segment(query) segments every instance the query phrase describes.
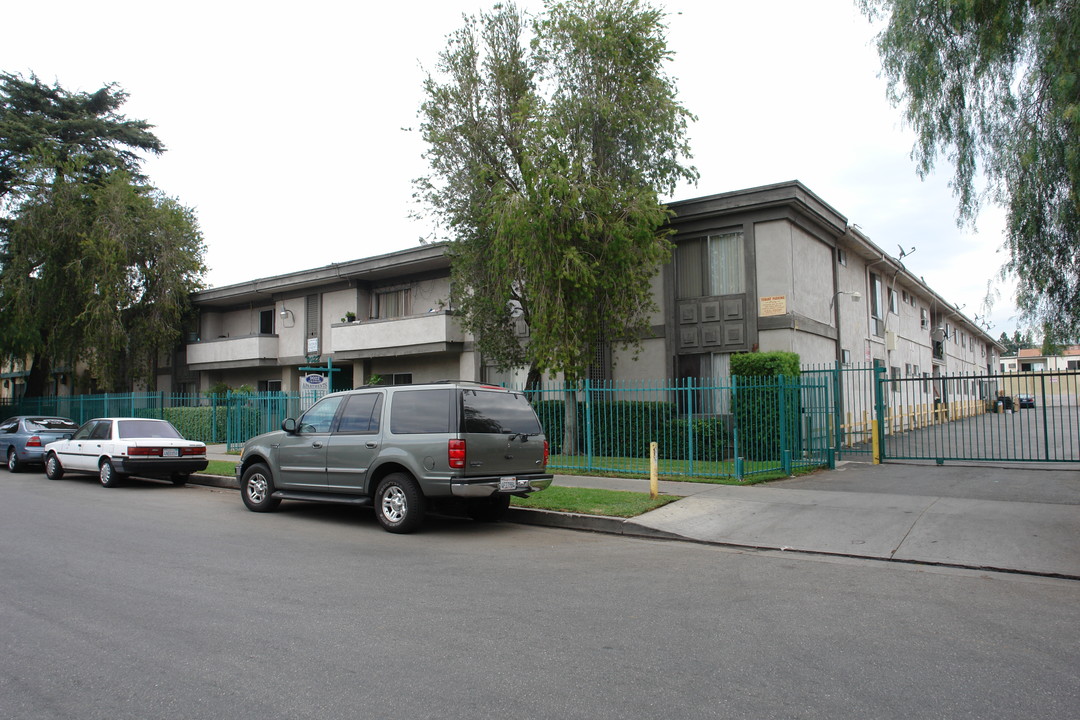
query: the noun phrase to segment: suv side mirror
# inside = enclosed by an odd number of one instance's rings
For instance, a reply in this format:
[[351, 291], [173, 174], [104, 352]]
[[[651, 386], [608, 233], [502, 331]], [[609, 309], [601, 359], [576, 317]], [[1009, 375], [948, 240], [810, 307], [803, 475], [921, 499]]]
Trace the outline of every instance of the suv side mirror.
[[295, 418], [286, 418], [281, 425], [281, 429], [287, 433], [291, 434], [295, 434], [297, 430], [297, 426]]

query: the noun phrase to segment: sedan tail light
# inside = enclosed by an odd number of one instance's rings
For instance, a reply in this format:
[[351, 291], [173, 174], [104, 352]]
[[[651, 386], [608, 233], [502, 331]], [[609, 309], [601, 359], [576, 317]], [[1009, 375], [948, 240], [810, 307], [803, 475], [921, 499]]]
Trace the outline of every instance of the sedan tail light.
[[202, 447], [185, 447], [181, 449], [181, 454], [187, 456], [205, 455], [206, 451], [205, 445]]
[[466, 465], [466, 441], [459, 439], [456, 440], [452, 439], [448, 441], [448, 463], [450, 468], [455, 469], [463, 469]]
[[549, 458], [549, 444], [547, 440], [544, 441], [543, 466], [546, 468]]
[[26, 442], [26, 447], [42, 447], [43, 445], [40, 437], [35, 435], [30, 437]]
[[129, 446], [126, 453], [130, 456], [162, 456], [162, 447], [149, 447]]

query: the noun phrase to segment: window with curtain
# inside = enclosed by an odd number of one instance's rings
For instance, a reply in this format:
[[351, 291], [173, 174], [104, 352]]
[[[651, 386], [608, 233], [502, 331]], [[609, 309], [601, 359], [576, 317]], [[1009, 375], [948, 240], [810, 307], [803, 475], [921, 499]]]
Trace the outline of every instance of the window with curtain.
[[678, 244], [675, 252], [677, 293], [680, 299], [745, 293], [745, 273], [744, 240], [742, 231], [736, 231], [711, 235], [684, 241]]
[[372, 305], [372, 319], [384, 319], [408, 316], [412, 314], [411, 299], [411, 292], [409, 288], [399, 289], [375, 292]]

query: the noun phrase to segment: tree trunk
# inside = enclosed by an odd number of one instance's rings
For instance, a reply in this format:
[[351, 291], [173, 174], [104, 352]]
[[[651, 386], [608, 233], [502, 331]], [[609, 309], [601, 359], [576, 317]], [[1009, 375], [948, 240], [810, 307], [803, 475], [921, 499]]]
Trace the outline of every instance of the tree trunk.
[[35, 354], [32, 360], [29, 374], [27, 378], [25, 397], [41, 397], [45, 395], [45, 391], [49, 378], [49, 362], [47, 358], [42, 355]]
[[577, 455], [580, 451], [578, 445], [578, 381], [567, 380], [565, 384], [564, 417], [564, 432], [563, 453], [569, 455]]

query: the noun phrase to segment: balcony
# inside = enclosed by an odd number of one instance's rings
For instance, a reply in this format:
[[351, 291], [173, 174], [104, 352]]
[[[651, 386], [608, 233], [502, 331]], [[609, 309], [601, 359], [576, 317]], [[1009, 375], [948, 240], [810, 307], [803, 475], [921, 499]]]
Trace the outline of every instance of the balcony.
[[331, 327], [330, 350], [336, 358], [346, 359], [448, 351], [450, 345], [464, 343], [464, 335], [454, 317], [448, 312], [432, 312], [422, 315], [382, 320], [370, 320], [357, 323], [336, 324]]
[[263, 364], [274, 365], [277, 361], [279, 343], [277, 335], [250, 335], [246, 336], [222, 338], [194, 343], [186, 346], [187, 360], [188, 366], [194, 370], [223, 369], [233, 367], [246, 367]]

